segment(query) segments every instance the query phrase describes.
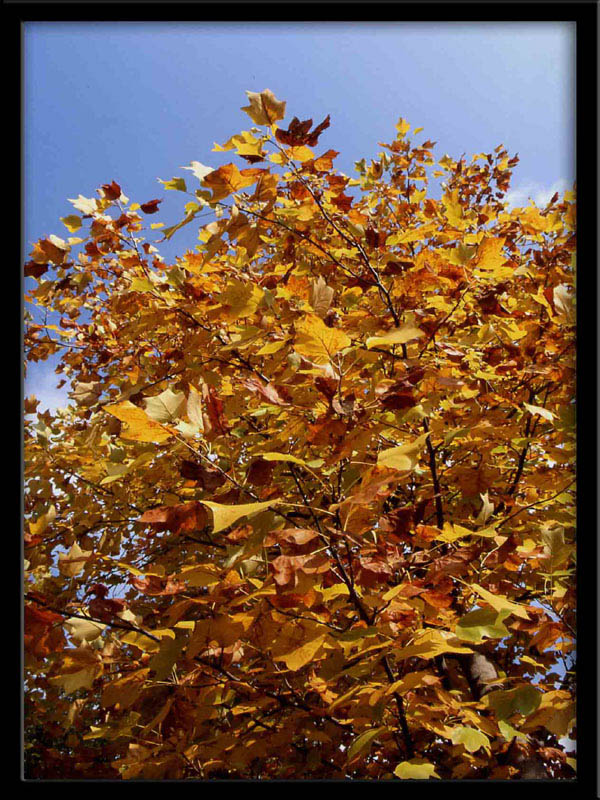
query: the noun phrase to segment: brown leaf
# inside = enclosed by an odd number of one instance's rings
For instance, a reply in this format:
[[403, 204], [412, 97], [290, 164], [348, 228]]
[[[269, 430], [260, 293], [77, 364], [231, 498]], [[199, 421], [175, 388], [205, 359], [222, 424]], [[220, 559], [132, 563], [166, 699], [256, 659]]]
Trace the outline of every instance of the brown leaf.
[[158, 205], [163, 201], [160, 199], [154, 199], [146, 203], [139, 205], [142, 211], [147, 214], [151, 214], [155, 213], [159, 210]]
[[185, 460], [180, 463], [180, 474], [184, 478], [198, 482], [204, 490], [211, 491], [220, 487], [226, 481], [226, 477], [219, 470], [210, 468], [192, 461]]
[[174, 533], [188, 533], [203, 529], [208, 523], [208, 513], [201, 503], [192, 501], [187, 503], [170, 506], [164, 506], [148, 510], [139, 518], [138, 522], [149, 524], [158, 532], [168, 530]]
[[263, 384], [258, 378], [252, 377], [242, 379], [241, 383], [253, 392], [260, 394], [271, 403], [282, 406], [289, 405], [290, 398], [288, 393], [284, 387], [277, 387], [271, 383]]
[[[121, 193], [121, 188], [114, 180], [109, 184], [103, 184], [101, 188], [102, 188], [104, 195], [107, 199], [112, 201], [116, 200], [120, 197]], [[159, 202], [157, 201], [151, 201], [154, 202]]]
[[247, 473], [247, 482], [254, 486], [267, 486], [271, 482], [275, 466], [275, 462], [270, 462], [262, 458], [258, 458], [253, 461], [250, 466]]

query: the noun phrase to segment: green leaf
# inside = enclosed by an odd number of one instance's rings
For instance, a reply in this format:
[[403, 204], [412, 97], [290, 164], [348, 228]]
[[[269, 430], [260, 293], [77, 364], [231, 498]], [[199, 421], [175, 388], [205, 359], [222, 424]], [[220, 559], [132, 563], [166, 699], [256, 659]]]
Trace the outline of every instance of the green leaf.
[[527, 716], [536, 710], [541, 703], [542, 695], [534, 686], [527, 684], [512, 690], [497, 690], [485, 696], [483, 701], [489, 707], [493, 708], [499, 720], [505, 720], [510, 718], [514, 713], [518, 713]]
[[77, 215], [69, 215], [60, 219], [70, 232], [73, 233], [81, 228], [82, 222], [81, 218]]
[[348, 750], [348, 760], [352, 760], [356, 756], [369, 750], [372, 742], [379, 734], [387, 730], [387, 726], [383, 726], [365, 731], [354, 739]]
[[497, 639], [506, 637], [511, 634], [503, 624], [504, 619], [511, 613], [509, 610], [504, 610], [499, 613], [495, 610], [482, 608], [469, 612], [460, 619], [456, 626], [455, 631], [457, 637], [463, 640], [474, 642], [481, 642], [485, 638]]
[[498, 723], [499, 731], [500, 729], [501, 734], [506, 741], [511, 741], [515, 738], [523, 741], [527, 741], [528, 739], [527, 735], [522, 733], [508, 723], [501, 719]]
[[175, 177], [168, 181], [162, 181], [160, 178], [159, 180], [163, 185], [166, 190], [175, 190], [185, 192], [187, 192], [187, 187], [184, 179], [179, 177]]

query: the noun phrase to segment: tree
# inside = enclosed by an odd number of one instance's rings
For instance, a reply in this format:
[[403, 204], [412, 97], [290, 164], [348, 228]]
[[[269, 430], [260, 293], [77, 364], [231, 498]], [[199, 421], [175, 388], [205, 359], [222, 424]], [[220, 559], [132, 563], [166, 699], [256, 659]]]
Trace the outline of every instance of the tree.
[[78, 213], [62, 218], [72, 238], [47, 237], [36, 242], [24, 272], [38, 281], [26, 297], [55, 324], [38, 324], [28, 313], [24, 346], [29, 362], [61, 353], [57, 371], [72, 388], [69, 408], [36, 415], [36, 397], [25, 400], [25, 592], [28, 777], [217, 778], [571, 778], [575, 768], [564, 737], [574, 738], [574, 493], [574, 194], [511, 211], [503, 201], [517, 160], [500, 145], [490, 154], [434, 161], [432, 147], [403, 118], [376, 160], [356, 162], [357, 179], [336, 171], [332, 148], [317, 156], [318, 139], [331, 123], [293, 120], [284, 129], [285, 104], [267, 90], [248, 94], [252, 127], [214, 149], [242, 158], [212, 170], [195, 161], [189, 167], [197, 190], [179, 176], [162, 184], [189, 197], [182, 221], [162, 230], [162, 242], [199, 220], [199, 244], [169, 264], [144, 233], [161, 200], [132, 204], [115, 180], [100, 187], [97, 198], [71, 200]]

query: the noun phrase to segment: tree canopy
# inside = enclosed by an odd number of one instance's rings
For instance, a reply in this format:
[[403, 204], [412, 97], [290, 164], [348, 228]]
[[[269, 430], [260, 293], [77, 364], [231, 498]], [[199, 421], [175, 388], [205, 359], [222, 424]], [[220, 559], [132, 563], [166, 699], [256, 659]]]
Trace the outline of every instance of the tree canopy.
[[[25, 777], [156, 779], [493, 779], [574, 777], [575, 762], [565, 737], [575, 738], [575, 478], [574, 369], [575, 197], [571, 190], [542, 207], [509, 208], [504, 199], [517, 161], [501, 144], [487, 155], [433, 158], [434, 144], [401, 118], [376, 159], [357, 161], [353, 178], [335, 169], [336, 150], [318, 147], [331, 119], [283, 122], [287, 105], [266, 90], [247, 94], [251, 127], [213, 149], [231, 160], [214, 170], [194, 160], [184, 176], [162, 181], [163, 189], [181, 193], [186, 204], [176, 225], [153, 224], [161, 199], [132, 203], [115, 179], [99, 187], [97, 197], [72, 199], [73, 213], [61, 219], [69, 233], [37, 240], [24, 269], [33, 286], [26, 294], [25, 356], [32, 363], [59, 354], [57, 373], [72, 388], [68, 408], [38, 413], [35, 395], [25, 399]], [[198, 244], [169, 263], [160, 247], [198, 227]]]

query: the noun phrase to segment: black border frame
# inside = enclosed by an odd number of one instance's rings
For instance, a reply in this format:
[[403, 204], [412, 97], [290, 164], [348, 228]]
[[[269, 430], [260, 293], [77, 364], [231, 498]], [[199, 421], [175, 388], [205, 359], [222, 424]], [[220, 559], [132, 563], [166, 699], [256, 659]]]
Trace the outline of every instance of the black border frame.
[[[598, 222], [598, 2], [594, 0], [520, 2], [516, 0], [501, 2], [434, 2], [339, 0], [332, 2], [246, 2], [187, 0], [172, 2], [135, 0], [128, 3], [112, 0], [101, 2], [4, 0], [6, 74], [12, 77], [18, 64], [19, 80], [10, 80], [12, 120], [20, 120], [12, 129], [12, 145], [19, 157], [8, 158], [11, 175], [5, 186], [19, 188], [20, 202], [9, 207], [15, 218], [10, 230], [23, 230], [23, 24], [32, 21], [63, 22], [145, 21], [184, 22], [313, 22], [317, 24], [386, 22], [573, 22], [576, 26], [576, 129], [579, 268], [577, 278], [577, 362], [576, 389], [578, 422], [577, 437], [577, 526], [581, 533], [578, 544], [579, 557], [583, 556], [583, 565], [578, 568], [578, 630], [583, 631], [578, 643], [577, 675], [578, 689], [578, 777], [570, 781], [518, 781], [518, 785], [538, 785], [542, 791], [584, 790], [587, 798], [590, 780], [595, 787], [594, 797], [600, 797], [600, 766], [598, 762], [598, 691], [600, 680], [598, 669], [598, 606], [600, 602], [598, 546], [598, 517], [600, 490], [597, 467], [597, 448], [591, 467], [585, 458], [597, 440], [598, 404], [598, 242], [596, 230]], [[26, 780], [22, 776], [22, 745], [19, 738], [19, 779], [26, 784], [63, 783], [67, 784], [114, 783], [128, 788], [141, 783], [163, 783], [159, 781]], [[18, 290], [22, 296], [20, 265], [23, 261], [22, 234], [10, 241], [16, 251], [10, 273], [17, 276]], [[21, 305], [18, 301], [16, 329], [19, 333], [19, 418], [23, 408], [22, 341]], [[293, 784], [299, 781], [207, 780], [203, 784]], [[18, 423], [20, 462], [19, 474], [19, 527], [22, 519], [23, 459], [21, 427]], [[22, 664], [22, 622], [21, 577], [19, 573], [17, 592], [19, 607], [13, 618], [20, 618], [18, 650]], [[299, 784], [373, 785], [375, 781], [308, 780]], [[506, 781], [470, 780], [459, 785], [479, 792], [482, 785], [504, 785]], [[457, 781], [427, 782], [427, 788], [455, 786]], [[399, 788], [395, 781], [375, 782], [382, 787]], [[22, 670], [16, 695], [22, 697]], [[19, 702], [20, 727], [23, 731], [22, 706]], [[186, 781], [165, 781], [169, 783], [190, 783]], [[590, 603], [593, 593], [597, 603]], [[594, 506], [588, 500], [596, 497]]]

